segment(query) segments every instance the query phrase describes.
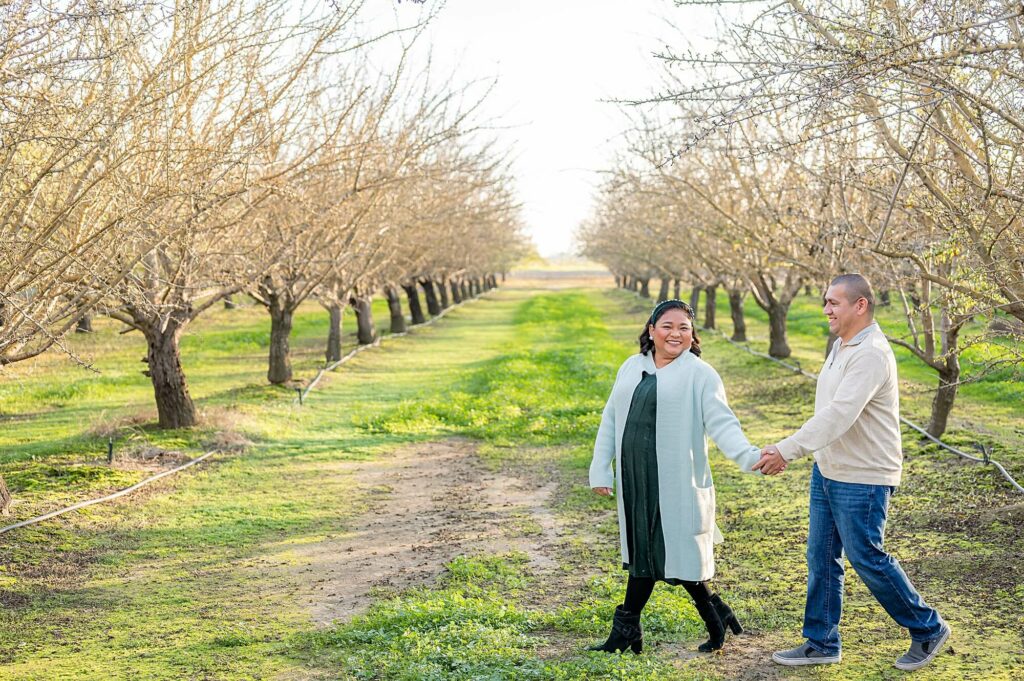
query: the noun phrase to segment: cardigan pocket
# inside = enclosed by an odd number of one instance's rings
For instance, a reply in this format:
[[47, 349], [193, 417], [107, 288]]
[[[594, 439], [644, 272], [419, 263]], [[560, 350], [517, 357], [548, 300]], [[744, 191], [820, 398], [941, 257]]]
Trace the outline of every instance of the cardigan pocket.
[[698, 487], [693, 488], [692, 507], [693, 532], [697, 535], [713, 532], [714, 526], [716, 498], [714, 486], [704, 488]]

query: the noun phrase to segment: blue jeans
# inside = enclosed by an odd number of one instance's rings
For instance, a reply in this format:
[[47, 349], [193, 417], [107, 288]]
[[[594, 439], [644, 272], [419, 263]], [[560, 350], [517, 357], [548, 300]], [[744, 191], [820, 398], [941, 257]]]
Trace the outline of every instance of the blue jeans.
[[889, 486], [839, 482], [825, 478], [814, 464], [810, 492], [810, 521], [807, 547], [808, 585], [803, 634], [813, 648], [824, 654], [833, 655], [840, 653], [841, 643], [839, 625], [842, 610], [844, 579], [844, 553], [861, 579], [889, 615], [901, 626], [909, 630], [912, 639], [923, 642], [937, 638], [942, 632], [943, 622], [936, 610], [927, 605], [912, 585], [896, 559], [884, 550], [883, 545], [889, 498], [896, 489]]

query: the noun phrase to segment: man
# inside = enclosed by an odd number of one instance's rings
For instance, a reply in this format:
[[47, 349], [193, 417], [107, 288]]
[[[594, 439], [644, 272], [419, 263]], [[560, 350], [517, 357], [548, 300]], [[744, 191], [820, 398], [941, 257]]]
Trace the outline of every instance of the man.
[[814, 415], [795, 434], [763, 449], [762, 458], [753, 468], [770, 475], [780, 472], [790, 461], [813, 452], [815, 457], [810, 489], [810, 519], [807, 548], [808, 582], [803, 631], [806, 642], [792, 649], [775, 652], [772, 660], [785, 666], [836, 663], [841, 661], [840, 619], [843, 599], [844, 553], [859, 576], [888, 614], [911, 633], [912, 645], [894, 664], [899, 670], [916, 670], [933, 660], [950, 635], [950, 627], [919, 595], [896, 560], [882, 548], [889, 499], [901, 481], [902, 460], [897, 371], [893, 351], [873, 317], [874, 297], [869, 281], [857, 273], [835, 277], [823, 298], [830, 331], [838, 337], [818, 377]]

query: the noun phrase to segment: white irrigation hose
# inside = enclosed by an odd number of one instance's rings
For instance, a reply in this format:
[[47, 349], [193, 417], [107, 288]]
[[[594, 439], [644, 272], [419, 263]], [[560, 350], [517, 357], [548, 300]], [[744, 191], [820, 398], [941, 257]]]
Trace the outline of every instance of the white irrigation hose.
[[72, 511], [108, 501], [124, 496], [140, 488], [167, 476], [186, 469], [201, 462], [218, 451], [214, 450], [189, 461], [175, 468], [168, 470], [145, 479], [129, 487], [106, 496], [77, 503], [71, 506], [54, 511], [43, 515], [0, 528], [0, 534], [19, 528], [38, 523], [48, 519], [56, 517]]
[[[987, 457], [983, 458], [976, 457], [966, 453], [961, 450], [946, 443], [928, 433], [925, 429], [901, 416], [900, 421], [934, 443], [954, 453], [963, 458], [980, 463], [993, 465], [1008, 482], [1016, 488], [1019, 492], [1024, 493], [1024, 489], [1006, 470], [1001, 464]], [[791, 364], [752, 349], [748, 345], [744, 345], [730, 339], [724, 332], [717, 332], [729, 343], [744, 350], [753, 355], [770, 360], [810, 379], [817, 380], [817, 374], [803, 370], [798, 366]]]
[[[4, 527], [0, 528], [0, 534], [31, 525], [86, 507], [116, 499], [169, 475], [179, 472], [199, 463], [218, 451], [214, 450], [176, 467], [145, 479], [127, 488], [103, 497], [85, 501]], [[302, 394], [303, 399], [317, 383], [325, 372], [332, 370], [365, 349], [379, 346], [382, 340], [380, 336], [372, 343], [358, 347], [336, 362], [321, 369]], [[468, 302], [479, 300], [483, 293], [444, 309], [438, 315], [423, 323], [416, 325], [416, 328], [427, 326], [442, 318], [450, 311]], [[408, 331], [388, 336], [393, 338], [407, 335]], [[296, 401], [301, 401], [297, 396]]]
[[1024, 489], [1006, 470], [1001, 464], [987, 457], [983, 458], [975, 457], [947, 444], [936, 438], [919, 426], [902, 417], [900, 417], [901, 422], [918, 432], [923, 436], [938, 445], [949, 450], [963, 458], [980, 463], [994, 465], [1004, 478], [1008, 481], [1019, 491], [1024, 493]]

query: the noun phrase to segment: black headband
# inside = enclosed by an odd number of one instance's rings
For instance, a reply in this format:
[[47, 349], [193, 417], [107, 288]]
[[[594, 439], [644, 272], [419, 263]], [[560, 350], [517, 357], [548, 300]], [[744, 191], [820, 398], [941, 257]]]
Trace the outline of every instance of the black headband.
[[659, 315], [666, 309], [674, 307], [682, 309], [692, 318], [693, 316], [693, 312], [690, 306], [684, 301], [677, 299], [669, 299], [656, 304], [647, 323], [652, 326], [656, 321]]

